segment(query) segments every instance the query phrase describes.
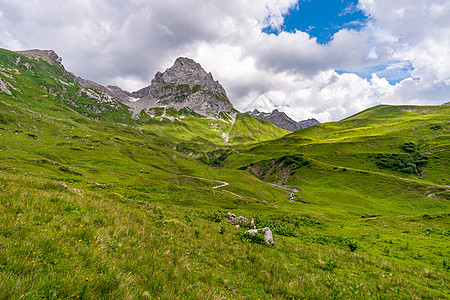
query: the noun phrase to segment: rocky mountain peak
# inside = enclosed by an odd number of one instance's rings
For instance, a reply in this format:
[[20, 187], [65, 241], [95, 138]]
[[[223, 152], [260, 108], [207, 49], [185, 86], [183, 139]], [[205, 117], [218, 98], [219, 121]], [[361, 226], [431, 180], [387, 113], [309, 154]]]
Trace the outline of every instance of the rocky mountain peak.
[[188, 108], [197, 113], [204, 116], [214, 116], [222, 112], [234, 113], [235, 111], [230, 101], [228, 100], [225, 89], [221, 86], [219, 82], [214, 80], [212, 74], [205, 71], [200, 64], [191, 59], [183, 57], [178, 57], [171, 68], [166, 69], [163, 73], [157, 72], [150, 86], [130, 94], [141, 99], [132, 104], [136, 113], [156, 107], [168, 107], [177, 109]]
[[205, 90], [224, 95], [226, 96], [226, 92], [218, 81], [214, 81], [212, 74], [205, 71], [200, 64], [191, 59], [183, 57], [178, 57], [173, 66], [162, 73], [158, 71], [152, 81], [152, 85], [173, 86], [188, 85], [192, 88], [198, 86]]
[[288, 130], [292, 132], [296, 131], [300, 129], [320, 124], [316, 119], [312, 119], [304, 120], [297, 122], [293, 120], [283, 112], [281, 112], [277, 109], [275, 109], [270, 113], [260, 112], [256, 109], [252, 112], [247, 112], [247, 113], [256, 117], [260, 119], [268, 121], [277, 126], [284, 129]]

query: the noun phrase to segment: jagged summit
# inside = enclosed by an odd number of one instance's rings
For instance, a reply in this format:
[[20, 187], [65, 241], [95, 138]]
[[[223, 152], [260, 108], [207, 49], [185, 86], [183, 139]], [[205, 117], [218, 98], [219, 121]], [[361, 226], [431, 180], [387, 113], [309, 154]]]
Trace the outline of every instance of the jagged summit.
[[255, 108], [251, 113], [251, 111], [247, 112], [247, 113], [260, 119], [268, 121], [277, 126], [284, 129], [288, 130], [292, 132], [296, 131], [300, 129], [320, 124], [316, 119], [312, 119], [304, 120], [297, 122], [293, 120], [283, 112], [280, 112], [277, 108], [270, 113], [260, 112]]
[[212, 74], [205, 71], [200, 64], [191, 59], [181, 57], [176, 59], [174, 65], [162, 73], [157, 72], [150, 86], [130, 94], [140, 99], [130, 105], [135, 108], [136, 113], [156, 107], [168, 107], [178, 109], [187, 108], [203, 116], [215, 116], [221, 112], [232, 113], [236, 112], [228, 98], [224, 89], [219, 82], [214, 80]]

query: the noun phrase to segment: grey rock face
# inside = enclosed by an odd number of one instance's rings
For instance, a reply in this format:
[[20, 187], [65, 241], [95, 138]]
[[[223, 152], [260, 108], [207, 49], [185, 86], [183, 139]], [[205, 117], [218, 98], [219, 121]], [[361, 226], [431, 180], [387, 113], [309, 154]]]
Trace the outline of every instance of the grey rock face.
[[134, 100], [136, 100], [129, 92], [125, 91], [118, 87], [109, 85], [105, 87], [93, 81], [81, 78], [82, 77], [77, 77], [73, 75], [75, 82], [76, 82], [85, 88], [98, 90], [99, 91], [109, 96], [118, 100], [124, 104], [128, 105], [132, 105], [130, 103]]
[[289, 117], [283, 112], [281, 112], [276, 109], [270, 113], [260, 112], [256, 109], [252, 112], [247, 112], [247, 113], [256, 117], [260, 119], [268, 121], [277, 126], [284, 129], [288, 130], [292, 132], [296, 131], [300, 129], [320, 124], [316, 119], [310, 119], [297, 122], [293, 120]]
[[175, 62], [173, 66], [162, 73], [157, 72], [149, 87], [140, 90], [130, 94], [134, 96], [141, 98], [132, 105], [137, 113], [143, 110], [155, 107], [170, 107], [179, 110], [183, 108], [188, 108], [201, 115], [206, 116], [214, 116], [221, 112], [235, 113], [235, 111], [231, 103], [227, 97], [226, 92], [219, 82], [215, 81], [211, 73], [207, 73], [199, 64], [192, 60], [187, 58], [178, 58]]
[[273, 235], [271, 229], [267, 227], [260, 229], [256, 229], [248, 230], [247, 232], [251, 234], [256, 234], [260, 231], [263, 231], [264, 233], [265, 239], [267, 244], [274, 245]]
[[51, 65], [55, 62], [60, 63], [62, 62], [62, 58], [57, 55], [54, 50], [44, 50], [32, 49], [34, 50], [16, 51], [16, 53], [17, 53], [25, 56], [32, 59], [37, 60], [43, 60], [49, 62]]

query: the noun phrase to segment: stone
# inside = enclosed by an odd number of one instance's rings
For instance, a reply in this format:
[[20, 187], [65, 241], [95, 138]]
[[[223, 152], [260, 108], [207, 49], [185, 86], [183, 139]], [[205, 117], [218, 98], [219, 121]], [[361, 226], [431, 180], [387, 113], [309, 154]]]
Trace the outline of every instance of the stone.
[[239, 227], [239, 223], [244, 224], [245, 224], [246, 228], [250, 226], [255, 228], [254, 219], [250, 220], [249, 219], [242, 216], [240, 216], [238, 217], [230, 212], [228, 212], [227, 217], [227, 221], [236, 226], [237, 227]]
[[244, 225], [248, 225], [250, 224], [250, 220], [244, 217], [240, 216], [237, 218], [237, 221], [246, 224]]
[[253, 234], [257, 234], [259, 231], [263, 231], [264, 233], [265, 239], [267, 244], [272, 245], [274, 245], [273, 235], [271, 229], [267, 227], [260, 229], [252, 229], [247, 231], [247, 233]]

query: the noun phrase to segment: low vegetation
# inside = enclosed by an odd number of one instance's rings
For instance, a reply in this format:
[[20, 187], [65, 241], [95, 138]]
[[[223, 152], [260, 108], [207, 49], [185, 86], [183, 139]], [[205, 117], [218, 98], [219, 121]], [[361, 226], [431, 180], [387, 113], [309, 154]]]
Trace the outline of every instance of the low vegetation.
[[[209, 126], [204, 119], [186, 116], [184, 124], [153, 119], [137, 125], [125, 112], [113, 111], [93, 115], [66, 102], [64, 89], [79, 88], [60, 67], [21, 59], [31, 65], [34, 75], [10, 53], [2, 51], [0, 77], [21, 91], [12, 91], [12, 96], [0, 92], [0, 298], [7, 299], [320, 299], [447, 299], [450, 291], [450, 225], [448, 107], [434, 107], [434, 113], [406, 112], [400, 107], [376, 107], [340, 122], [317, 125], [274, 140], [259, 142], [248, 130], [260, 128], [264, 123], [251, 119], [228, 132], [230, 145], [220, 149], [206, 128], [202, 138], [189, 143], [190, 134]], [[267, 245], [260, 235], [247, 234], [248, 226], [235, 226], [226, 221], [228, 212], [254, 220], [257, 228], [270, 227], [274, 235], [274, 246]], [[377, 160], [400, 155], [422, 172], [422, 180], [414, 174], [377, 166]], [[199, 149], [204, 142], [208, 145], [206, 164], [183, 153]], [[244, 170], [249, 166], [260, 166], [267, 175], [261, 180]], [[163, 139], [166, 130], [169, 137], [179, 135], [172, 145]], [[185, 131], [176, 131], [177, 126], [186, 126]]]

